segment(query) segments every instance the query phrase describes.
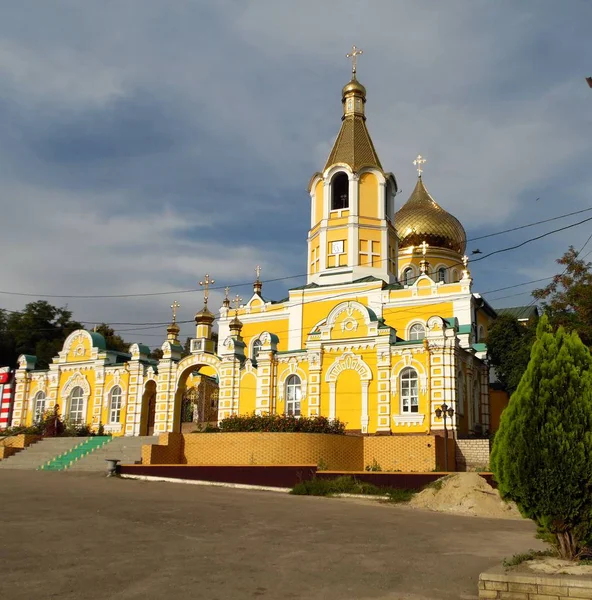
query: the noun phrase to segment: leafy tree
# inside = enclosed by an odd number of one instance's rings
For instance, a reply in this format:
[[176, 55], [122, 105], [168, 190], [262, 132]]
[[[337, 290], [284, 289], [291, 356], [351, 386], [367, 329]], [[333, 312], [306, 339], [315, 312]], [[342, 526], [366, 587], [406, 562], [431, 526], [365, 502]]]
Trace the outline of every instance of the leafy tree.
[[122, 337], [115, 333], [114, 329], [106, 323], [101, 323], [100, 325], [96, 326], [94, 330], [105, 338], [106, 345], [108, 349], [121, 352], [127, 352], [130, 344], [124, 341]]
[[489, 330], [487, 341], [487, 346], [489, 362], [494, 368], [498, 381], [510, 395], [515, 391], [529, 362], [531, 349], [536, 333], [536, 325], [531, 323], [525, 324], [520, 323], [516, 318], [508, 314], [503, 314], [498, 317]]
[[491, 464], [502, 497], [516, 502], [522, 514], [537, 523], [540, 534], [556, 544], [562, 558], [574, 559], [584, 547], [592, 542], [592, 355], [575, 332], [567, 333], [562, 326], [555, 333], [544, 315], [539, 324], [528, 367], [502, 416], [492, 451]]
[[161, 348], [157, 347], [152, 350], [149, 356], [153, 359], [158, 360], [160, 360], [163, 356], [163, 352]]
[[0, 318], [0, 326], [2, 330], [2, 342], [0, 346], [0, 363], [15, 367], [19, 354], [29, 354], [37, 356], [37, 368], [46, 368], [53, 358], [62, 347], [67, 336], [75, 330], [82, 328], [81, 324], [72, 320], [72, 313], [66, 307], [58, 308], [45, 301], [37, 301], [26, 305], [23, 311], [9, 313], [3, 312]]
[[192, 353], [190, 351], [191, 343], [191, 337], [187, 337], [183, 348], [182, 357], [188, 356]]
[[569, 249], [562, 257], [558, 259], [557, 263], [564, 266], [563, 272], [555, 276], [550, 284], [544, 288], [533, 291], [533, 297], [542, 301], [543, 310], [548, 315], [550, 323], [556, 328], [562, 326], [569, 331], [573, 330], [577, 331], [581, 339], [588, 347], [592, 347], [592, 263], [579, 258], [578, 253], [571, 245]]

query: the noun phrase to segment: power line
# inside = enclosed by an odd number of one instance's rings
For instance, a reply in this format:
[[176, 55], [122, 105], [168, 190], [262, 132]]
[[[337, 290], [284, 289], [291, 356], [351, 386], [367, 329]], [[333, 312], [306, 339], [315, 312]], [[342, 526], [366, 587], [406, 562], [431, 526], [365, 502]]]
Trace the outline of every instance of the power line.
[[520, 230], [541, 224], [561, 219], [570, 216], [583, 213], [592, 210], [592, 207], [568, 213], [551, 218], [531, 223], [516, 227], [485, 235], [467, 239], [467, 242], [471, 242], [496, 236], [511, 232]]

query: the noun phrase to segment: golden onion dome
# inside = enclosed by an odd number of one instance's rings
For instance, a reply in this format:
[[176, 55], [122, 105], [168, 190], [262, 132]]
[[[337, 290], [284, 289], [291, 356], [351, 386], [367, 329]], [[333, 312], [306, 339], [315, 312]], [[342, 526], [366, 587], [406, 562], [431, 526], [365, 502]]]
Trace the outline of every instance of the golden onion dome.
[[409, 199], [399, 210], [395, 216], [395, 224], [400, 240], [400, 247], [417, 246], [424, 241], [433, 247], [447, 248], [464, 255], [466, 244], [466, 233], [458, 219], [440, 207], [430, 195], [420, 177]]
[[343, 87], [342, 91], [342, 95], [344, 99], [349, 96], [360, 96], [364, 98], [366, 97], [366, 88], [356, 79], [354, 75], [350, 81]]
[[197, 325], [203, 323], [208, 324], [212, 324], [215, 319], [215, 316], [207, 307], [205, 304], [201, 311], [197, 312], [195, 316], [195, 321]]

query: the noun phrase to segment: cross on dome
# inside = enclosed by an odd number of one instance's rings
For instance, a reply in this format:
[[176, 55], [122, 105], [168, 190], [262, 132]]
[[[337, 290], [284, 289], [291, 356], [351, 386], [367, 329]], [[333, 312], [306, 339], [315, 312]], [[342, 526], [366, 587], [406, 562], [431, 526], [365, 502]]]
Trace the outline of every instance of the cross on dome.
[[425, 240], [418, 246], [420, 247], [422, 251], [422, 255], [424, 256], [426, 255], [429, 245]]
[[417, 169], [418, 175], [421, 178], [423, 170], [422, 165], [426, 162], [427, 162], [425, 158], [424, 159], [420, 153], [413, 162]]
[[209, 274], [206, 274], [204, 279], [203, 281], [199, 281], [199, 285], [204, 288], [204, 304], [207, 308], [207, 306], [209, 295], [209, 287], [210, 285], [215, 283], [215, 280], [212, 278], [211, 280]]
[[180, 303], [179, 303], [175, 300], [171, 306], [173, 319], [173, 323], [176, 323], [176, 318], [177, 308], [179, 308], [181, 307]]
[[354, 45], [352, 47], [352, 51], [346, 55], [347, 58], [351, 58], [352, 60], [352, 74], [355, 78], [357, 67], [357, 56], [363, 54], [363, 50], [358, 48]]

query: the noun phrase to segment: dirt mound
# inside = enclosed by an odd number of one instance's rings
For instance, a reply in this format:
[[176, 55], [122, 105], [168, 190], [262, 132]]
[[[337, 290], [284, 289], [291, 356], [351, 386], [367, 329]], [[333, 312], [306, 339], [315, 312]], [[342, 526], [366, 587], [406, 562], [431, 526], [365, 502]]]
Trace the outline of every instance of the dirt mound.
[[438, 480], [419, 493], [410, 501], [409, 505], [414, 507], [423, 508], [440, 512], [446, 512], [492, 518], [522, 518], [515, 504], [502, 501], [497, 491], [488, 484], [486, 480], [476, 473], [457, 473]]

